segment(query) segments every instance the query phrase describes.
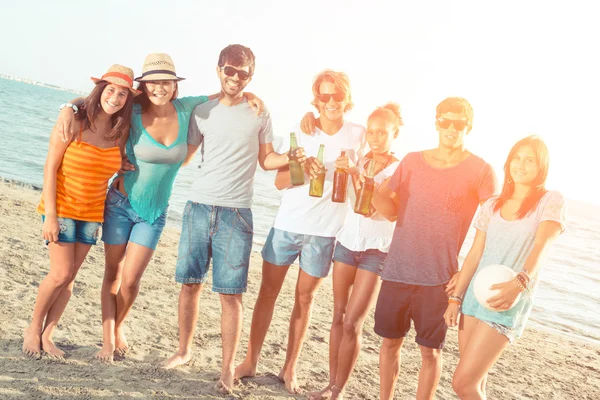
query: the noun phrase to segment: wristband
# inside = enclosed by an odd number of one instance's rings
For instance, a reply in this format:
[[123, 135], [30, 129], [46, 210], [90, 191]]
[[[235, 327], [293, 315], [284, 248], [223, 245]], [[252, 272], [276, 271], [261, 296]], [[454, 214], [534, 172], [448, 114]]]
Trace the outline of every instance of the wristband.
[[65, 103], [61, 105], [60, 104], [59, 111], [62, 111], [63, 108], [69, 107], [67, 108], [72, 108], [74, 112], [74, 114], [77, 114], [78, 110], [78, 107], [75, 105], [71, 103]]

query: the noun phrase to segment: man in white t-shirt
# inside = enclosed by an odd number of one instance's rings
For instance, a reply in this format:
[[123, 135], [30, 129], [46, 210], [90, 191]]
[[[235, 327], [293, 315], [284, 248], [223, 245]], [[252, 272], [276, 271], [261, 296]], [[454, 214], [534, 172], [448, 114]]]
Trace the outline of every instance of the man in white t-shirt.
[[[254, 310], [247, 355], [244, 362], [236, 368], [235, 378], [255, 375], [261, 349], [272, 318], [275, 303], [290, 265], [299, 257], [299, 270], [294, 307], [291, 315], [286, 360], [279, 376], [291, 394], [299, 393], [299, 386], [296, 379], [296, 366], [309, 322], [314, 296], [321, 282], [329, 273], [337, 234], [344, 222], [347, 209], [347, 204], [332, 202], [334, 168], [350, 169], [356, 161], [363, 144], [365, 127], [344, 121], [344, 114], [353, 107], [348, 77], [344, 73], [327, 70], [318, 75], [313, 84], [314, 105], [321, 114], [316, 123], [316, 133], [310, 136], [301, 134], [299, 124], [293, 129], [297, 134], [298, 146], [303, 148], [307, 159], [304, 165], [306, 176], [304, 185], [292, 187], [288, 168], [280, 169], [275, 180], [276, 188], [284, 191], [276, 218], [262, 251], [263, 265], [261, 286]], [[320, 172], [323, 168], [327, 169], [322, 197], [309, 197], [309, 180]], [[324, 164], [320, 163], [316, 158], [320, 144], [324, 144]], [[282, 152], [289, 148], [289, 137], [277, 151]], [[346, 156], [341, 156], [342, 151], [346, 152]]]

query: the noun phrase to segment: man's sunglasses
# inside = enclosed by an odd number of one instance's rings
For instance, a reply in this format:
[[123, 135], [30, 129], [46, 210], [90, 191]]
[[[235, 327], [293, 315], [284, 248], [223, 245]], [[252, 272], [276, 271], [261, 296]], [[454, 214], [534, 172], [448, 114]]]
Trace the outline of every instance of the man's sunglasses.
[[230, 66], [226, 66], [224, 67], [220, 67], [226, 76], [232, 77], [236, 75], [237, 74], [240, 80], [245, 81], [249, 79], [251, 75], [250, 74], [250, 73], [243, 70], [239, 70]]
[[319, 100], [323, 103], [328, 103], [332, 97], [335, 102], [340, 102], [344, 100], [346, 96], [345, 93], [339, 92], [335, 92], [337, 93], [329, 94], [320, 94], [317, 96]]
[[468, 125], [468, 121], [458, 120], [454, 120], [442, 118], [438, 118], [437, 122], [440, 128], [444, 129], [448, 129], [451, 125], [453, 125], [455, 130], [457, 131], [461, 131], [465, 129]]

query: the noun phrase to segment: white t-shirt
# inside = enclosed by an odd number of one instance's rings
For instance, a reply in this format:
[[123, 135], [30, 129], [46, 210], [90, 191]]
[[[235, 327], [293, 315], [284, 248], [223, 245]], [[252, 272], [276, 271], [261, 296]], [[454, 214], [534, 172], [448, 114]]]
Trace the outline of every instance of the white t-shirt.
[[[335, 237], [345, 221], [347, 205], [343, 203], [336, 203], [331, 201], [333, 186], [334, 166], [336, 159], [340, 157], [342, 150], [346, 150], [346, 154], [355, 164], [363, 152], [365, 127], [349, 122], [345, 122], [342, 127], [335, 135], [328, 135], [317, 128], [315, 135], [307, 135], [302, 132], [298, 123], [292, 130], [296, 135], [298, 146], [303, 147], [307, 157], [317, 157], [320, 144], [324, 144], [324, 164], [327, 169], [322, 198], [308, 196], [310, 179], [305, 175], [305, 185], [292, 187], [284, 190], [279, 209], [274, 222], [274, 228], [294, 233], [327, 237]], [[282, 140], [277, 152], [283, 153], [290, 149], [289, 134]], [[348, 192], [353, 190], [349, 185]]]
[[[350, 191], [348, 201], [348, 212], [343, 227], [339, 232], [336, 239], [345, 247], [353, 251], [365, 251], [369, 249], [376, 249], [387, 254], [391, 243], [395, 226], [395, 222], [391, 222], [377, 212], [369, 218], [354, 212], [354, 206], [356, 199], [354, 191]], [[378, 186], [386, 179], [393, 175], [400, 162], [396, 161], [387, 166], [374, 177], [374, 180]], [[364, 165], [367, 159], [362, 159], [359, 164], [362, 173], [364, 171]]]

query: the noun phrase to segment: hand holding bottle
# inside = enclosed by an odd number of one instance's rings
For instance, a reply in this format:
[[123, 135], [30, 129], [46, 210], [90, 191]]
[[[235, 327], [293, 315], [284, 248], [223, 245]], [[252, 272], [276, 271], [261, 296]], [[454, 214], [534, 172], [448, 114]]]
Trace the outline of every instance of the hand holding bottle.
[[305, 172], [311, 179], [317, 177], [323, 173], [327, 171], [323, 163], [319, 161], [316, 157], [307, 157], [304, 163], [304, 168]]

